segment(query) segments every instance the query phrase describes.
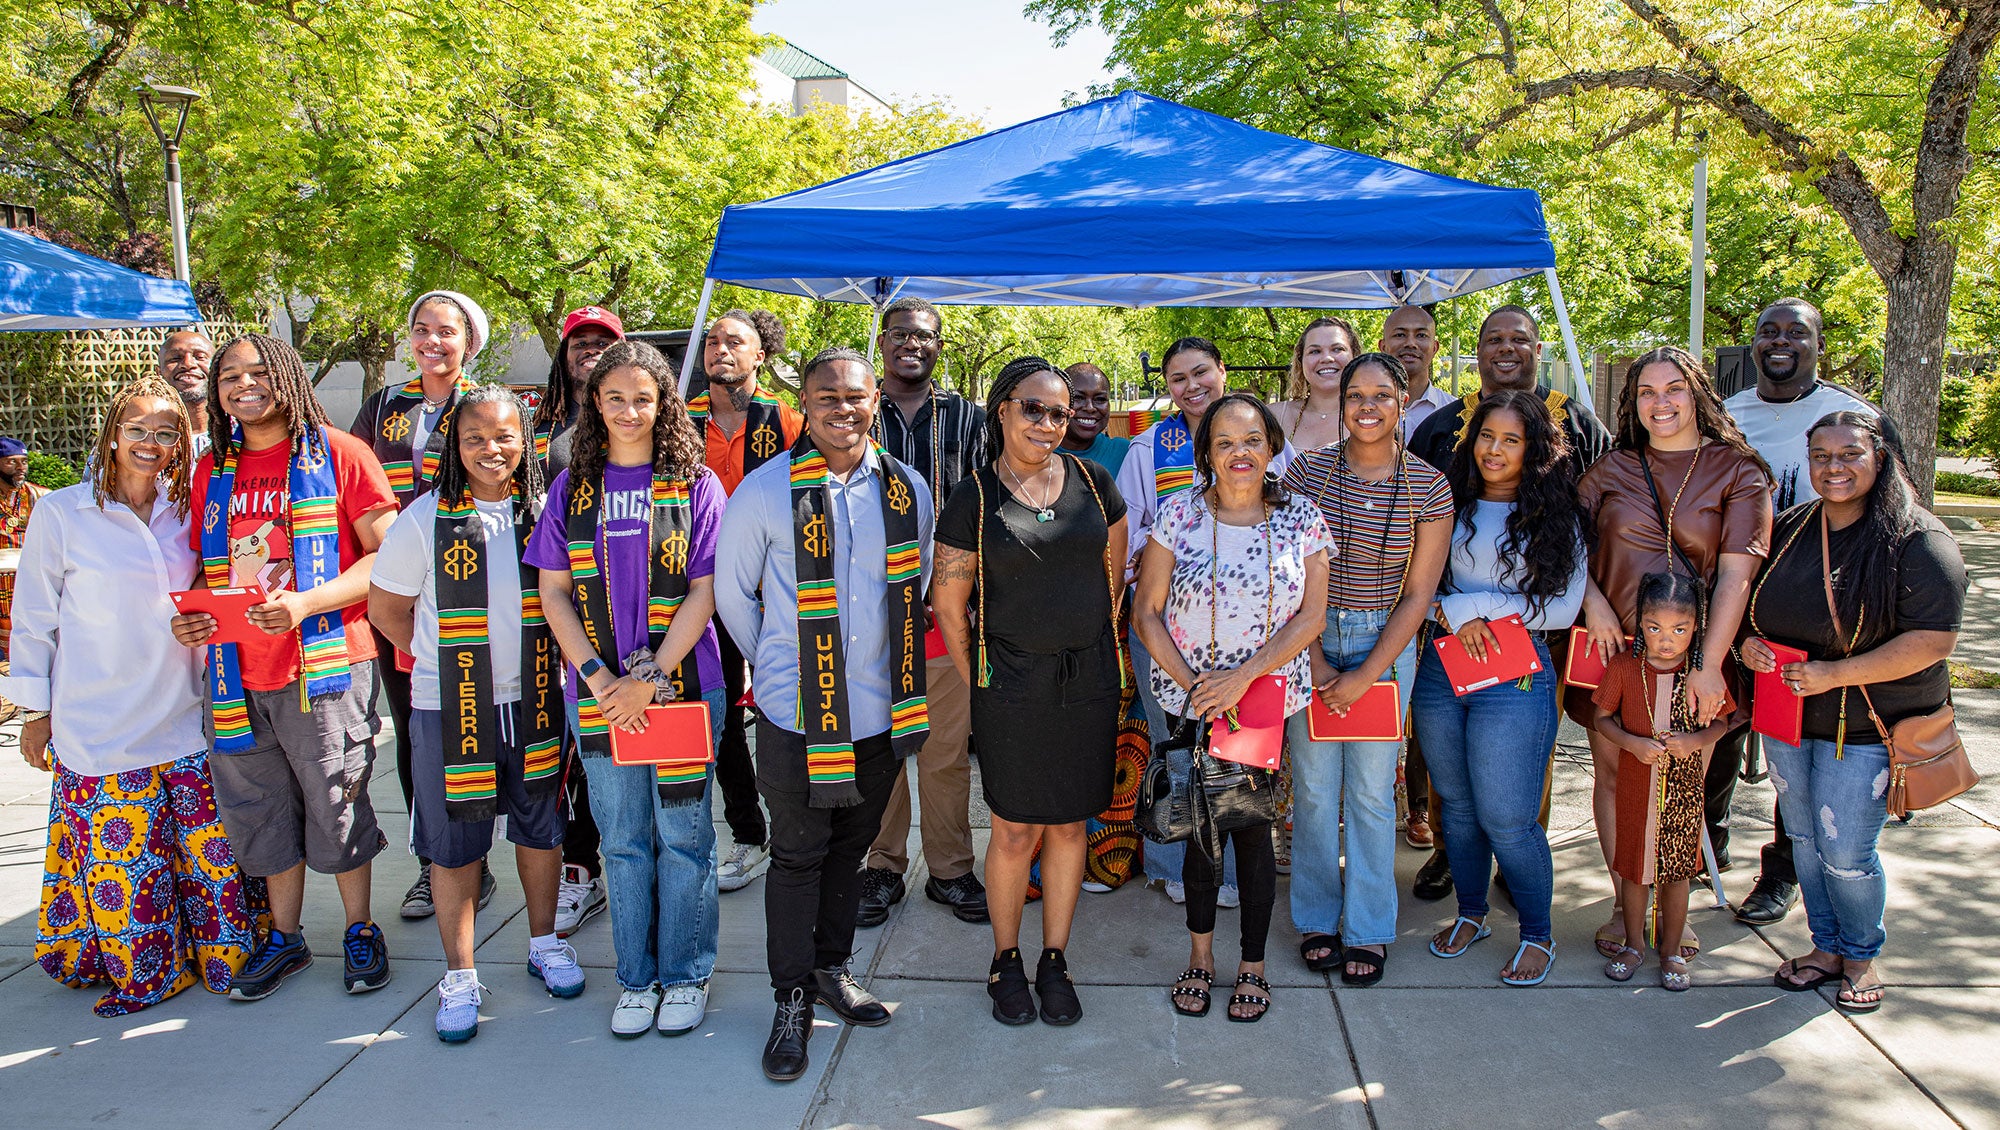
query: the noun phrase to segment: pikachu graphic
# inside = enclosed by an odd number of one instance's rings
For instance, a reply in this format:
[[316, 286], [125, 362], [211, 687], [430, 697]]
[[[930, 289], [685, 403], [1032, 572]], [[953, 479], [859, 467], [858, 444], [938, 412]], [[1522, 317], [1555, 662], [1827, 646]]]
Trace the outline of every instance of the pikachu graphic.
[[289, 557], [273, 561], [273, 536], [280, 536], [276, 519], [271, 519], [247, 534], [230, 538], [230, 560], [232, 584], [239, 587], [260, 586], [268, 593], [290, 588], [293, 570]]

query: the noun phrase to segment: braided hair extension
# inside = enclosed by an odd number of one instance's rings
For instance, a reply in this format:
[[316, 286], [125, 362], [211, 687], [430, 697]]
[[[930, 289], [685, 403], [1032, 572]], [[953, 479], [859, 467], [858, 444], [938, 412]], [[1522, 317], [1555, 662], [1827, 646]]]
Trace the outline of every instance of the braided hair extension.
[[472, 486], [460, 449], [462, 422], [473, 407], [489, 404], [511, 406], [515, 412], [524, 449], [513, 474], [516, 521], [532, 520], [532, 512], [544, 493], [541, 462], [533, 457], [533, 439], [527, 410], [515, 393], [506, 385], [482, 385], [461, 396], [446, 425], [445, 450], [434, 487], [439, 500], [455, 506], [463, 505]]
[[992, 462], [997, 462], [1003, 452], [1004, 438], [998, 410], [1026, 378], [1045, 372], [1055, 375], [1073, 397], [1074, 389], [1069, 375], [1045, 358], [1030, 355], [1016, 358], [1008, 362], [999, 372], [989, 390], [985, 406], [986, 447]]
[[303, 360], [292, 346], [268, 334], [249, 332], [235, 338], [217, 350], [210, 371], [208, 389], [210, 402], [209, 427], [213, 459], [218, 468], [234, 448], [232, 425], [220, 387], [221, 374], [229, 354], [239, 346], [248, 346], [266, 370], [263, 382], [270, 390], [278, 408], [285, 414], [289, 435], [296, 440], [332, 426], [327, 413], [315, 394]]
[[128, 383], [113, 396], [93, 448], [91, 461], [93, 498], [101, 509], [114, 492], [117, 476], [113, 451], [126, 409], [133, 401], [143, 397], [155, 397], [171, 402], [179, 422], [180, 438], [160, 472], [165, 481], [165, 493], [177, 517], [184, 517], [189, 513], [191, 470], [194, 460], [191, 422], [180, 390], [158, 375], [148, 375]]

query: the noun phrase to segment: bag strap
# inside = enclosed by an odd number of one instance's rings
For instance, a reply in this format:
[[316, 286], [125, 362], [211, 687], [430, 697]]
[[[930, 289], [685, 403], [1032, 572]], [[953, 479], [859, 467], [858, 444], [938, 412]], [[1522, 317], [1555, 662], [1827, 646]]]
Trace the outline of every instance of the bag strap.
[[[1702, 576], [1689, 557], [1673, 538], [1671, 518], [1663, 505], [1652, 470], [1644, 448], [1635, 453], [1641, 465], [1653, 504], [1667, 543], [1670, 563], [1676, 558], [1691, 578], [1699, 582]], [[1700, 455], [1697, 448], [1696, 459]]]
[[[1822, 575], [1823, 589], [1836, 644], [1846, 634], [1840, 620], [1832, 584], [1830, 560], [1830, 524], [1825, 512], [1824, 504], [1820, 502], [1818, 515], [1822, 561]], [[1866, 683], [1856, 685], [1862, 696], [1868, 714], [1879, 732], [1893, 745], [1893, 739], [1890, 729], [1882, 720], [1874, 707]]]

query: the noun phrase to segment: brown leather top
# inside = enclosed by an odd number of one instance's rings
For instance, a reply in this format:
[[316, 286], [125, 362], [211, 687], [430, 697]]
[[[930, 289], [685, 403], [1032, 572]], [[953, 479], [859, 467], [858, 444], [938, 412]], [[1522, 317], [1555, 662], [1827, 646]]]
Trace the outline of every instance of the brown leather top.
[[[1590, 575], [1617, 612], [1627, 634], [1637, 633], [1636, 603], [1639, 581], [1649, 572], [1685, 571], [1677, 560], [1670, 566], [1659, 510], [1671, 510], [1675, 541], [1711, 587], [1724, 552], [1767, 556], [1774, 516], [1770, 480], [1754, 460], [1723, 444], [1711, 440], [1695, 451], [1647, 452], [1661, 503], [1656, 510], [1637, 451], [1613, 450], [1590, 467], [1579, 484], [1583, 505], [1594, 517], [1599, 542], [1590, 558]], [[1680, 486], [1694, 464], [1684, 492]]]

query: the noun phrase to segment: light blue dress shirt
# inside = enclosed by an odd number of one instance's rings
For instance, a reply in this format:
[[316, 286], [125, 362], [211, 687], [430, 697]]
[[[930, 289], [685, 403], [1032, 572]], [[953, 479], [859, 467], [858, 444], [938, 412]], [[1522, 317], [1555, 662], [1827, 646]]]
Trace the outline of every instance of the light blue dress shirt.
[[[714, 583], [718, 613], [752, 665], [754, 694], [759, 711], [774, 724], [795, 734], [804, 732], [797, 719], [799, 671], [797, 587], [789, 459], [770, 460], [745, 477], [729, 501], [721, 529]], [[846, 479], [828, 478], [828, 519], [834, 538], [832, 554], [844, 641], [850, 734], [856, 739], [888, 733], [891, 721], [891, 646], [881, 463], [872, 449]], [[927, 483], [912, 469], [924, 587], [927, 591], [932, 559], [934, 516]]]

